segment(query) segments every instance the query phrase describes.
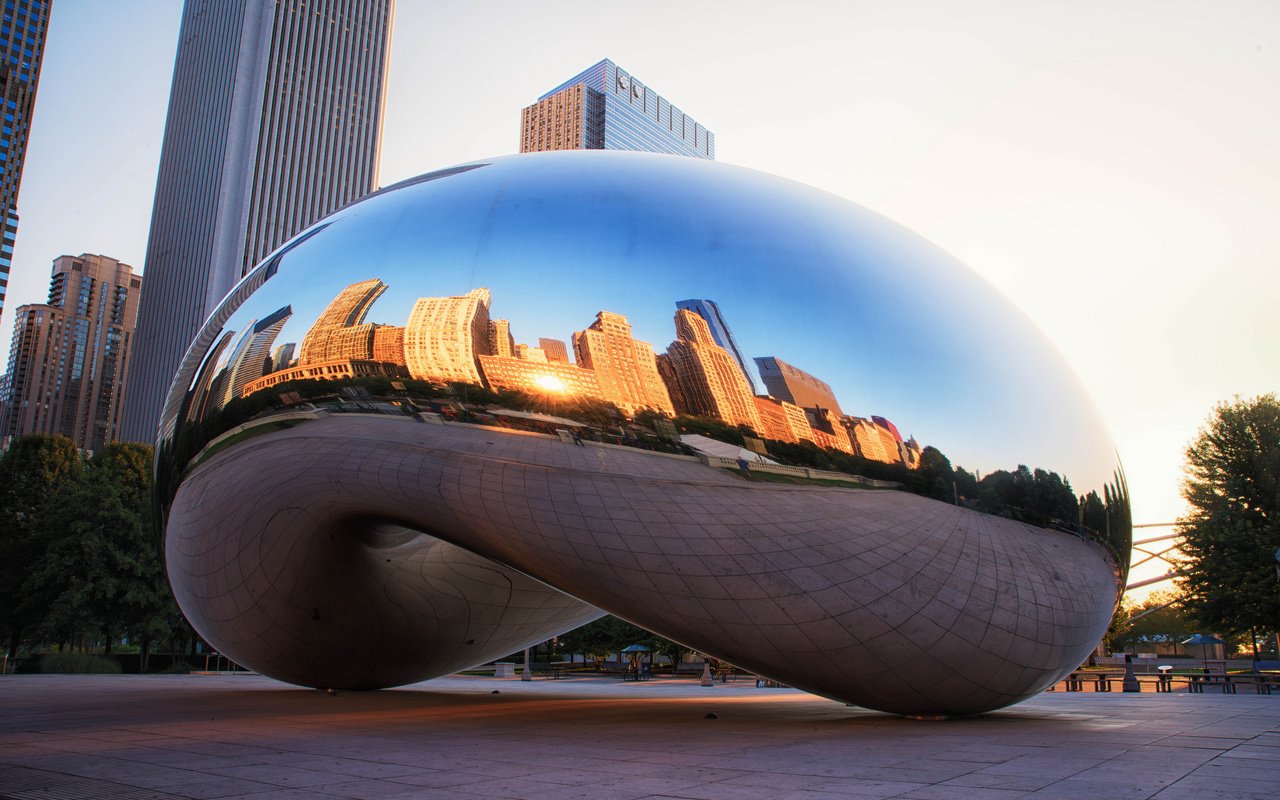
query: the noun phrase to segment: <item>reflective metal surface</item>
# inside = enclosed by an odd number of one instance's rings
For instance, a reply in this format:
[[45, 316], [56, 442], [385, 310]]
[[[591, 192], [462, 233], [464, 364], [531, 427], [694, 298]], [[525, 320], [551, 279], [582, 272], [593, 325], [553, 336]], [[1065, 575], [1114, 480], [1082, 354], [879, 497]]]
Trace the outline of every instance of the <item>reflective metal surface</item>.
[[1123, 584], [1131, 530], [1126, 486], [1109, 439], [1077, 381], [1033, 326], [971, 272], [920, 238], [862, 208], [801, 185], [729, 165], [647, 154], [582, 151], [502, 158], [425, 175], [353, 204], [299, 236], [250, 274], [217, 311], [187, 355], [169, 398], [158, 442], [157, 475], [169, 575], [182, 608], [203, 637], [241, 663], [298, 685], [363, 688], [398, 685], [482, 663], [610, 612], [698, 650], [797, 687], [858, 705], [906, 714], [968, 714], [1002, 707], [1042, 690], [1084, 660], [1105, 630]]

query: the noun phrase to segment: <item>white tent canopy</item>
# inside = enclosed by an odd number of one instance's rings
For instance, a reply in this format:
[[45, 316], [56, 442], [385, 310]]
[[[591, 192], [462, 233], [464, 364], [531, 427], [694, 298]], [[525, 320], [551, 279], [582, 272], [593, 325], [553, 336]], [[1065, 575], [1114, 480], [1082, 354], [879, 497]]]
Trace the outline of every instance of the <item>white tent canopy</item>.
[[737, 460], [744, 459], [749, 462], [773, 464], [779, 463], [746, 449], [738, 446], [695, 434], [684, 434], [680, 436], [681, 442], [700, 454]]

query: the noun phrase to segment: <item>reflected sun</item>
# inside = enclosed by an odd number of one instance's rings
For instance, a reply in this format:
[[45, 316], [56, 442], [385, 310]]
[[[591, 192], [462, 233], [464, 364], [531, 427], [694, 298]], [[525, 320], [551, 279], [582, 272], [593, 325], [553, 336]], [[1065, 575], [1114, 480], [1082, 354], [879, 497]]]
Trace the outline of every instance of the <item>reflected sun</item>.
[[565, 383], [559, 378], [553, 375], [544, 375], [534, 379], [534, 384], [541, 389], [545, 391], [564, 393], [567, 389]]

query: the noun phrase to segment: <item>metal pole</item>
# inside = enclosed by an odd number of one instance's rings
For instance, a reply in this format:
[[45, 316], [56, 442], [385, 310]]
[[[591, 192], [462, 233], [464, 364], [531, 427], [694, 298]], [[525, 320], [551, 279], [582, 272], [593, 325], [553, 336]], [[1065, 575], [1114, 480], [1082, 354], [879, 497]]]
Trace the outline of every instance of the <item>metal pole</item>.
[[526, 647], [524, 650], [524, 665], [521, 680], [524, 681], [532, 681], [531, 666], [530, 648]]

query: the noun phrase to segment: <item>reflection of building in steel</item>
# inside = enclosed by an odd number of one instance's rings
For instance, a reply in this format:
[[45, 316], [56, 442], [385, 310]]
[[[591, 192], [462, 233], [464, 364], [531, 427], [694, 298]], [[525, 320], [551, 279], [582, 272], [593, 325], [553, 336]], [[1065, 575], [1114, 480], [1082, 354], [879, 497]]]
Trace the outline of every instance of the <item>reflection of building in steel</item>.
[[477, 288], [462, 296], [419, 298], [412, 309], [405, 332], [405, 357], [410, 376], [416, 379], [446, 382], [481, 383], [476, 360], [477, 356], [489, 354], [489, 317], [490, 295], [488, 288]]
[[296, 342], [287, 342], [274, 348], [271, 355], [271, 367], [269, 372], [274, 372], [289, 368], [293, 364], [297, 346]]
[[901, 443], [903, 439], [899, 431], [895, 425], [885, 417], [873, 415], [870, 418], [876, 425], [888, 431], [896, 442]]
[[374, 332], [372, 350], [372, 360], [396, 364], [405, 366], [404, 345], [404, 336], [405, 330], [403, 326], [379, 325]]
[[842, 422], [841, 418], [836, 416], [831, 410], [820, 406], [803, 408], [803, 410], [814, 436], [815, 443], [823, 449], [832, 448], [846, 453], [853, 454], [855, 450], [847, 431]]
[[685, 396], [676, 373], [669, 356], [665, 352], [656, 355], [656, 365], [660, 376], [667, 390], [674, 407], [675, 413], [685, 414], [691, 405]]
[[404, 378], [409, 376], [403, 366], [381, 361], [365, 360], [343, 360], [345, 361], [323, 362], [297, 366], [286, 370], [270, 374], [244, 385], [242, 392], [244, 397], [261, 390], [292, 380], [337, 380], [383, 376], [393, 378]]
[[875, 416], [871, 418], [881, 442], [882, 449], [893, 461], [897, 462], [902, 460], [900, 449], [902, 442], [896, 428], [884, 418]]
[[287, 306], [277, 310], [264, 319], [252, 323], [238, 342], [226, 369], [226, 384], [223, 391], [223, 405], [242, 396], [246, 385], [262, 377], [267, 371], [271, 363], [270, 352], [276, 338], [292, 314], [292, 306]]
[[225, 384], [226, 370], [215, 370], [222, 354], [230, 344], [234, 336], [234, 331], [226, 330], [218, 338], [211, 348], [201, 365], [187, 397], [186, 418], [192, 420], [206, 418], [214, 409], [215, 403], [220, 409], [221, 389]]
[[81, 448], [96, 450], [117, 439], [126, 372], [130, 358], [142, 278], [128, 265], [103, 255], [61, 256], [53, 261], [48, 303], [24, 305], [17, 309], [8, 367], [9, 387], [0, 401], [0, 443], [5, 445], [15, 436], [31, 433], [57, 433], [69, 437]]
[[842, 412], [830, 386], [819, 379], [775, 357], [756, 357], [754, 360], [769, 394], [779, 399], [788, 401], [802, 407], [818, 406], [833, 411], [837, 416], [841, 416]]
[[891, 433], [868, 419], [859, 417], [845, 417], [843, 421], [855, 448], [856, 453], [865, 458], [886, 463], [897, 463], [901, 461], [896, 442]]
[[757, 411], [753, 392], [737, 362], [729, 352], [715, 342], [706, 320], [692, 311], [681, 309], [675, 314], [676, 339], [667, 349], [667, 355], [689, 413], [715, 416], [730, 425], [746, 425], [761, 434], [765, 428]]
[[716, 136], [606, 58], [540, 97], [538, 102], [522, 110], [520, 152], [585, 149], [629, 150], [674, 154], [714, 160]]
[[511, 357], [515, 355], [516, 344], [510, 330], [510, 324], [507, 319], [490, 320], [489, 327], [489, 352], [498, 356]]
[[538, 361], [494, 355], [481, 355], [479, 359], [482, 372], [489, 387], [494, 390], [516, 390], [536, 395], [561, 396], [572, 398], [605, 399], [601, 391], [596, 372], [575, 366], [546, 361]]
[[674, 414], [674, 408], [658, 370], [652, 346], [632, 338], [630, 324], [625, 316], [607, 311], [600, 311], [591, 327], [574, 333], [572, 339], [577, 363], [580, 367], [595, 370], [603, 397], [631, 416], [645, 407], [669, 414]]
[[515, 357], [522, 360], [530, 361], [540, 363], [550, 363], [545, 351], [540, 348], [530, 346], [526, 344], [517, 344], [515, 350]]
[[797, 443], [803, 440], [813, 441], [815, 437], [804, 410], [793, 404], [770, 397], [757, 395], [753, 399], [764, 429], [758, 432], [766, 438], [784, 442]]
[[708, 299], [689, 299], [676, 302], [677, 308], [691, 311], [697, 314], [705, 320], [715, 342], [731, 354], [738, 363], [748, 384], [754, 392], [755, 386], [751, 373], [727, 323], [724, 319], [718, 304]]
[[303, 338], [298, 359], [299, 364], [304, 364], [349, 359], [368, 359], [372, 357], [374, 326], [364, 322], [371, 306], [387, 289], [387, 285], [377, 278], [351, 284], [343, 289], [324, 309]]
[[920, 458], [922, 450], [917, 441], [912, 436], [907, 442], [899, 442], [899, 451], [901, 459], [906, 466], [911, 469], [917, 469], [920, 464]]
[[545, 353], [548, 360], [555, 363], [570, 364], [567, 345], [564, 341], [550, 338], [540, 338], [538, 347]]

